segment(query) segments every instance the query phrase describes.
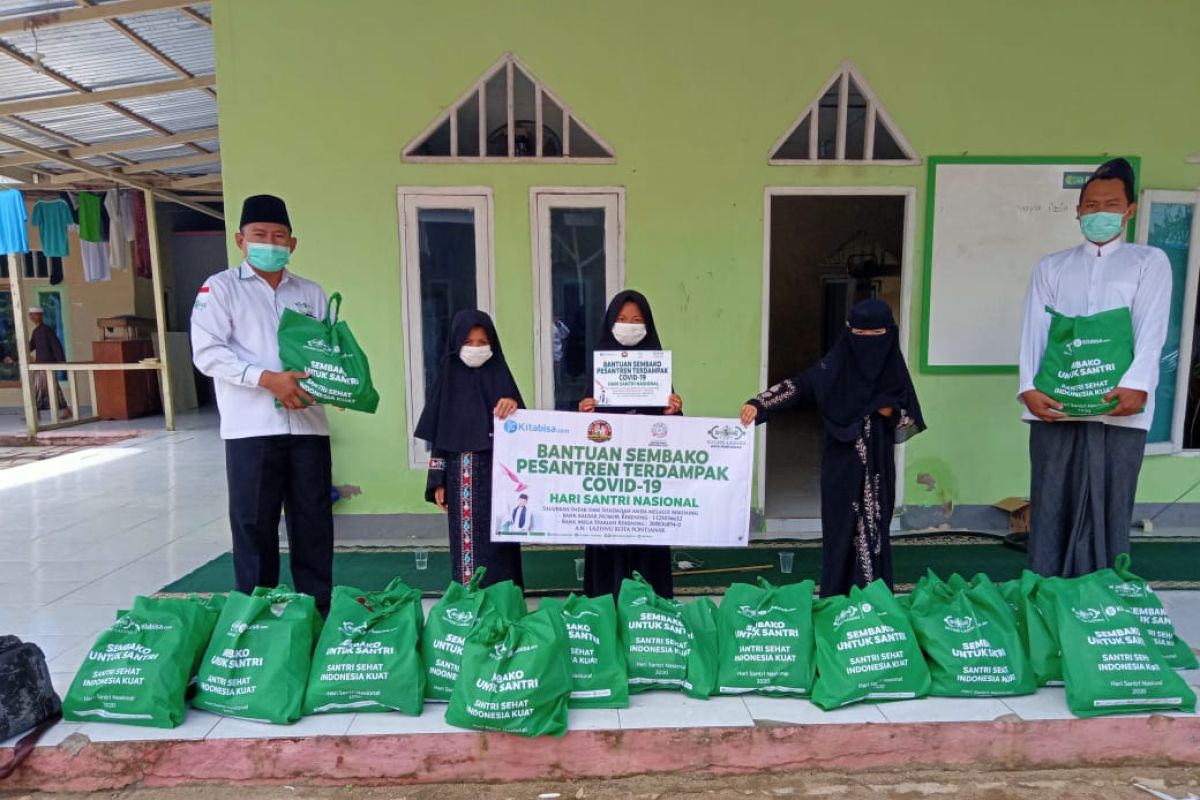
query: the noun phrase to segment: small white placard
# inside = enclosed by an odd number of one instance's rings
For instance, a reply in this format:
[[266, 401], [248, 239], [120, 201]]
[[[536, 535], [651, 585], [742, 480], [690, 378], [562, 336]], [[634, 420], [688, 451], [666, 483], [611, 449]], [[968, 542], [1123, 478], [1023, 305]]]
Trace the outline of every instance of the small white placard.
[[672, 351], [629, 351], [596, 351], [594, 355], [593, 396], [598, 407], [655, 407], [664, 408], [668, 405], [672, 384]]

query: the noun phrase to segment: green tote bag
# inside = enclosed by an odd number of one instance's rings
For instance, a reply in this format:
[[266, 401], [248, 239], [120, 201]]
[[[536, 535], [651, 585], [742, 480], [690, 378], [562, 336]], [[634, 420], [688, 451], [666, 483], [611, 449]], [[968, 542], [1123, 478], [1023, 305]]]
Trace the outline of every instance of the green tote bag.
[[1035, 388], [1063, 404], [1063, 413], [1072, 416], [1088, 416], [1105, 414], [1116, 408], [1116, 401], [1105, 402], [1103, 398], [1117, 387], [1120, 380], [1133, 362], [1134, 335], [1130, 308], [1122, 307], [1087, 316], [1069, 317], [1047, 308], [1051, 321], [1046, 348], [1039, 370], [1034, 379]]
[[230, 592], [199, 669], [198, 691], [192, 702], [195, 707], [219, 714], [268, 723], [291, 724], [300, 718], [311, 661], [312, 650], [321, 626], [321, 620], [312, 596], [295, 592], [282, 585], [276, 588], [258, 587], [251, 596], [235, 591]]
[[811, 693], [815, 677], [815, 658], [812, 616], [814, 582], [810, 580], [783, 586], [775, 586], [760, 577], [757, 584], [733, 583], [727, 590], [718, 611], [719, 649], [718, 690], [722, 695], [754, 692], [765, 695], [806, 696]]
[[593, 598], [572, 593], [565, 600], [546, 598], [541, 601], [540, 609], [547, 609], [561, 617], [569, 647], [572, 675], [571, 707], [590, 708], [624, 708], [628, 706], [628, 682], [625, 659], [618, 636], [618, 627], [615, 605], [611, 595]]
[[399, 578], [394, 578], [382, 592], [366, 592], [347, 586], [334, 587], [330, 611], [314, 652], [303, 710], [306, 715], [341, 711], [374, 712], [397, 711], [419, 717], [424, 705], [425, 677], [420, 658], [420, 645], [423, 620], [420, 590], [409, 587]]
[[307, 373], [310, 377], [298, 383], [317, 403], [371, 413], [376, 411], [380, 398], [373, 384], [367, 357], [357, 342], [348, 325], [340, 319], [341, 294], [335, 292], [329, 300], [325, 318], [320, 320], [287, 308], [283, 311], [278, 331], [278, 341], [280, 357], [285, 370]]
[[138, 596], [130, 610], [122, 613], [111, 627], [102, 632], [88, 653], [63, 701], [64, 720], [73, 721], [103, 721], [153, 727], [174, 728], [183, 722], [186, 708], [185, 693], [198, 661], [208, 642], [219, 613], [214, 604], [196, 599], [153, 598]]
[[572, 686], [567, 640], [561, 619], [552, 608], [544, 608], [516, 620], [507, 619], [494, 609], [487, 609], [479, 623], [467, 636], [459, 679], [454, 686], [445, 717], [450, 725], [477, 730], [495, 730], [526, 736], [552, 735], [561, 736], [567, 732], [569, 698]]

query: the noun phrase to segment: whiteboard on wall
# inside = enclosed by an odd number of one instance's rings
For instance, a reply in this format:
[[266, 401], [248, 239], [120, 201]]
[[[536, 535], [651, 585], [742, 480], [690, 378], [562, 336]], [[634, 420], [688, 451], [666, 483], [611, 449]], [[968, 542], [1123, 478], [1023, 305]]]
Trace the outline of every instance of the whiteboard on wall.
[[930, 157], [926, 216], [925, 299], [923, 314], [922, 367], [929, 372], [1010, 372], [1016, 370], [1025, 293], [1035, 265], [1044, 255], [1078, 245], [1082, 240], [1075, 214], [1082, 182], [1107, 158], [1038, 158]]

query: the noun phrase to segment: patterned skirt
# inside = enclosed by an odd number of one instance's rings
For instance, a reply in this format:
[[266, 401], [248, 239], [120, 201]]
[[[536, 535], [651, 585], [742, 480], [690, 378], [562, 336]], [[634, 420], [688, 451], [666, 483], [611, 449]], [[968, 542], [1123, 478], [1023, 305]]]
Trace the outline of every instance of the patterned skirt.
[[481, 585], [486, 586], [509, 579], [523, 586], [520, 546], [514, 543], [493, 543], [490, 539], [492, 464], [490, 451], [469, 453], [448, 453], [446, 457], [446, 502], [448, 506], [449, 535], [452, 576], [454, 580], [465, 584], [480, 567], [487, 567], [487, 572]]

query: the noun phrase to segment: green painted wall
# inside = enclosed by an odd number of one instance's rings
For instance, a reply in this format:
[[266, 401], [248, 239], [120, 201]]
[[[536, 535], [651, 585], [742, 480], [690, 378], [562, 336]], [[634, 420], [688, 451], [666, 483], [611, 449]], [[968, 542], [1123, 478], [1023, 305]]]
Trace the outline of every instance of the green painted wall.
[[[533, 396], [529, 187], [539, 185], [621, 185], [627, 190], [627, 284], [650, 295], [664, 340], [675, 352], [676, 382], [691, 414], [731, 415], [758, 384], [765, 185], [897, 185], [917, 187], [911, 321], [919, 321], [925, 167], [769, 167], [766, 152], [846, 58], [853, 60], [920, 155], [997, 155], [1138, 154], [1145, 187], [1189, 189], [1200, 183], [1200, 167], [1186, 165], [1183, 157], [1200, 149], [1199, 5], [1189, 0], [1090, 0], [983, 2], [976, 0], [700, 3], [689, 0], [528, 1], [506, 8], [475, 0], [447, 4], [384, 0], [214, 0], [225, 189], [233, 213], [247, 194], [272, 191], [287, 198], [300, 241], [296, 271], [344, 293], [346, 315], [370, 352], [383, 401], [376, 417], [335, 413], [335, 479], [364, 489], [345, 510], [357, 513], [423, 511], [423, 475], [407, 467], [397, 193], [400, 185], [482, 185], [494, 188], [497, 323], [518, 382]], [[615, 166], [402, 164], [400, 151], [507, 50], [515, 53], [617, 151]], [[1027, 491], [1026, 435], [1013, 397], [1016, 376], [917, 376], [930, 430], [907, 448], [906, 499], [911, 505], [978, 504]], [[1170, 500], [1200, 477], [1200, 459], [1148, 458], [1138, 494], [1143, 501]], [[918, 354], [915, 324], [910, 327], [910, 353]]]

